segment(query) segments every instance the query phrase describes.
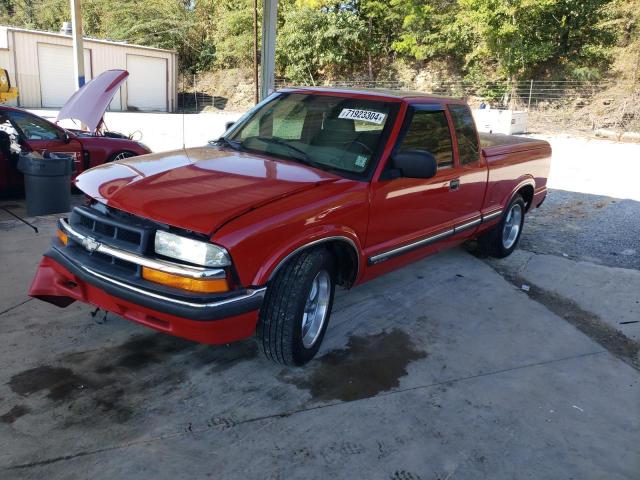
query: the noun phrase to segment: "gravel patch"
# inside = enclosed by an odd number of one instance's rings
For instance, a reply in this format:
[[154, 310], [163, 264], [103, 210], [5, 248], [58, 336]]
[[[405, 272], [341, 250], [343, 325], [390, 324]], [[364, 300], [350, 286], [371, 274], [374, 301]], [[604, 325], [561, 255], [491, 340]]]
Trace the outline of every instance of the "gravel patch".
[[560, 190], [550, 190], [548, 197], [542, 207], [531, 211], [527, 217], [519, 248], [537, 253], [551, 254], [616, 267], [640, 269], [640, 202], [636, 201]]

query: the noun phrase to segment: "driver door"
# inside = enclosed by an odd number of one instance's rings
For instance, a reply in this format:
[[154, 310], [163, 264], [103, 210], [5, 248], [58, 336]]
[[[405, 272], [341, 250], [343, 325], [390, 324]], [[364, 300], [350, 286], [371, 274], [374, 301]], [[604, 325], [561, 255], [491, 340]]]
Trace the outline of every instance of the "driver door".
[[20, 135], [23, 143], [30, 150], [41, 153], [45, 151], [52, 153], [72, 153], [75, 157], [75, 167], [76, 171], [81, 171], [82, 151], [82, 144], [76, 139], [68, 136], [65, 131], [48, 121], [42, 118], [27, 112], [14, 110], [6, 113]]
[[[390, 161], [380, 179], [372, 184], [371, 214], [366, 244], [367, 256], [371, 265], [397, 257], [401, 259], [405, 257], [404, 251], [400, 252], [394, 251], [432, 237], [433, 242], [427, 241], [424, 246], [438, 244], [438, 236], [452, 228], [459, 216], [459, 212], [455, 205], [460, 172], [456, 167], [452, 137], [448, 117], [442, 105], [429, 104], [411, 106], [393, 153], [411, 149], [419, 149], [429, 151], [436, 159], [438, 168], [435, 176], [427, 179], [398, 177], [394, 172]], [[432, 250], [420, 247], [414, 248], [406, 248], [406, 253], [418, 249], [424, 253]]]

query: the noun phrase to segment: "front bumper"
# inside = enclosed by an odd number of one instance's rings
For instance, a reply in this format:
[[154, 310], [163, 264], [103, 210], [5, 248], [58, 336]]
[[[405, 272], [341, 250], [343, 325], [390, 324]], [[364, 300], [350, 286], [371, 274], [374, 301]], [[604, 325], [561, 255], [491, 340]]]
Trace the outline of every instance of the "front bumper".
[[230, 342], [251, 336], [255, 330], [258, 314], [266, 288], [247, 290], [234, 296], [219, 300], [203, 298], [203, 302], [188, 301], [161, 295], [115, 279], [75, 262], [63, 253], [54, 245], [44, 256], [34, 278], [29, 295], [60, 306], [66, 306], [76, 300], [89, 303], [133, 321], [164, 332], [203, 343], [217, 344]]

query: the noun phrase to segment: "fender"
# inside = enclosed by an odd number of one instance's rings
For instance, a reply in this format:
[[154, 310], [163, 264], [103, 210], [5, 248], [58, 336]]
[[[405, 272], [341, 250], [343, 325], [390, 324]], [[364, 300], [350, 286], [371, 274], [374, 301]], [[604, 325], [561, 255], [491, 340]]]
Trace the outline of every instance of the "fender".
[[505, 197], [504, 201], [500, 203], [503, 209], [503, 210], [507, 208], [509, 204], [519, 190], [527, 185], [533, 188], [535, 195], [535, 190], [536, 186], [535, 179], [531, 175], [527, 175], [524, 180], [520, 180], [516, 187], [511, 191], [509, 195]]
[[343, 226], [324, 226], [324, 228], [311, 233], [307, 232], [303, 236], [297, 237], [278, 248], [265, 264], [260, 267], [256, 274], [252, 283], [254, 285], [265, 285], [289, 259], [298, 253], [308, 248], [325, 243], [333, 241], [340, 241], [346, 243], [353, 249], [356, 256], [357, 266], [357, 272], [353, 283], [356, 283], [361, 276], [364, 264], [364, 256], [360, 240], [355, 232], [350, 228]]

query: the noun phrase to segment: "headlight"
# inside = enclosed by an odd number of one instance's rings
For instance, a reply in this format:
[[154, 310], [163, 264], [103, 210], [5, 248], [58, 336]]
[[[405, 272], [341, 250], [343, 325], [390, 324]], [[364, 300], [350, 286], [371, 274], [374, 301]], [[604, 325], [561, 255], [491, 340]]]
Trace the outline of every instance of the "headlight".
[[177, 235], [162, 231], [156, 231], [154, 246], [156, 253], [172, 258], [208, 267], [223, 267], [231, 265], [230, 258], [227, 251], [222, 247], [208, 243], [191, 239]]

